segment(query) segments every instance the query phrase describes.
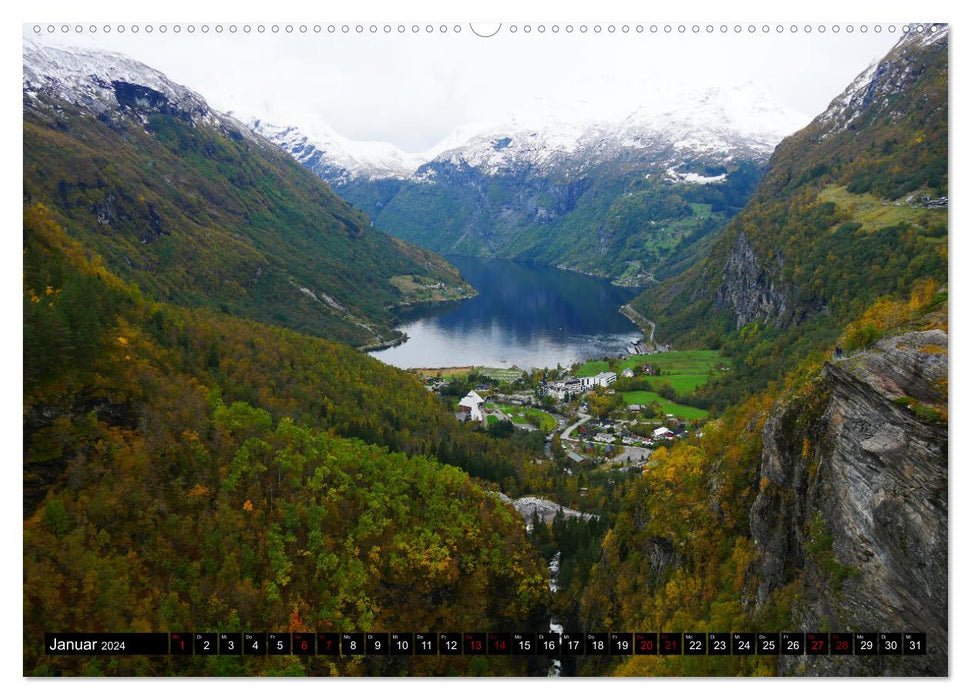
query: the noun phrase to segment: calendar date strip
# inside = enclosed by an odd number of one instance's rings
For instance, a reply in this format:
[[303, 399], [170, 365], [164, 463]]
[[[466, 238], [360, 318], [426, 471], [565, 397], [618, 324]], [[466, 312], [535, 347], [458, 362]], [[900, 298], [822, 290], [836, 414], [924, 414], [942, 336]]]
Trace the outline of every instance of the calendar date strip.
[[926, 654], [926, 634], [922, 632], [729, 632], [725, 633], [689, 632], [484, 633], [480, 632], [422, 633], [365, 632], [276, 632], [96, 633], [59, 632], [45, 634], [44, 645], [46, 655], [104, 655], [108, 656], [145, 655], [201, 656], [214, 655], [264, 656], [285, 655], [318, 656], [420, 656], [477, 655], [616, 656], [643, 655], [677, 656], [808, 655], [902, 656]]

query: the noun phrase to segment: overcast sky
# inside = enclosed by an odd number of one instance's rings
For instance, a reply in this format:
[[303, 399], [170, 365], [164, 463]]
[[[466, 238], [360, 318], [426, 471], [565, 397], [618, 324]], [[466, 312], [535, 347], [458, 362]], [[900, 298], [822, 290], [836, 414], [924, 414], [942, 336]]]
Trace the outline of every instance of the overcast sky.
[[[309, 24], [304, 35], [295, 24], [292, 34], [272, 31], [243, 33], [241, 23], [233, 35], [226, 24], [217, 35], [214, 23], [204, 35], [199, 24], [193, 34], [152, 31], [104, 34], [101, 23], [96, 34], [89, 31], [48, 34], [45, 24], [39, 38], [62, 45], [92, 46], [122, 52], [157, 69], [198, 92], [218, 111], [231, 111], [241, 117], [258, 116], [277, 123], [301, 125], [318, 118], [351, 139], [388, 141], [408, 151], [426, 150], [461, 125], [534, 109], [539, 100], [550, 110], [610, 118], [640, 107], [661, 86], [682, 89], [730, 86], [749, 81], [765, 87], [784, 104], [812, 119], [870, 62], [883, 56], [900, 36], [900, 26], [892, 34], [886, 24], [878, 34], [872, 24], [864, 34], [858, 25], [848, 34], [845, 22], [837, 35], [829, 22], [826, 32], [784, 29], [779, 35], [774, 24], [765, 35], [760, 24], [753, 36], [744, 24], [739, 35], [730, 24], [728, 34], [708, 33], [704, 24], [696, 35], [688, 24], [684, 34], [644, 25], [640, 34], [632, 23], [626, 35], [621, 29], [580, 32], [578, 23], [570, 35], [563, 24], [555, 35], [548, 24], [541, 35], [534, 23], [528, 35], [521, 24], [513, 34], [508, 23], [492, 38], [479, 38], [465, 25], [442, 35], [437, 24], [433, 33], [398, 32], [396, 23], [388, 35], [379, 23], [376, 34], [340, 31], [330, 34], [325, 23], [318, 35]], [[32, 24], [24, 26], [25, 34], [35, 36]]]

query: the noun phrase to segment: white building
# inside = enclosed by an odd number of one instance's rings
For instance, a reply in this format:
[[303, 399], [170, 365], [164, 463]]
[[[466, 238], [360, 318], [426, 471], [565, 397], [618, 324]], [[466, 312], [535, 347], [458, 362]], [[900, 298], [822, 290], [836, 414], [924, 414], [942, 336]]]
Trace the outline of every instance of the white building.
[[605, 387], [615, 382], [617, 378], [616, 372], [602, 372], [592, 377], [593, 384], [596, 385]]
[[666, 427], [661, 427], [653, 430], [653, 435], [654, 439], [665, 439], [669, 438], [674, 437], [674, 433]]
[[588, 382], [591, 378], [587, 377], [583, 378], [567, 377], [563, 383], [566, 390], [572, 393], [578, 393], [588, 387], [593, 385]]
[[469, 409], [470, 413], [470, 419], [476, 421], [482, 421], [481, 407], [485, 400], [472, 389], [468, 394], [459, 401], [459, 407]]
[[548, 384], [544, 389], [545, 393], [552, 396], [562, 401], [568, 396], [576, 396], [583, 392], [585, 386], [583, 379], [572, 377], [568, 377], [563, 380]]
[[556, 397], [557, 399], [562, 400], [568, 395], [575, 397], [596, 386], [606, 386], [616, 381], [617, 377], [616, 373], [612, 372], [603, 372], [594, 376], [580, 377], [567, 377], [563, 380], [552, 383], [545, 388], [545, 392]]

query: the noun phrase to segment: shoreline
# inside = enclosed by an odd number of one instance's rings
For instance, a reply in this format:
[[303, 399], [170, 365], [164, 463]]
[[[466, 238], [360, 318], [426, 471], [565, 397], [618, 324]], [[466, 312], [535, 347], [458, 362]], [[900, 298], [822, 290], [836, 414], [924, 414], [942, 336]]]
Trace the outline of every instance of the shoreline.
[[[460, 297], [445, 299], [419, 300], [389, 305], [387, 309], [393, 312], [418, 308], [426, 306], [431, 307], [446, 304], [458, 303], [475, 297], [480, 292], [469, 285], [471, 292], [466, 295]], [[389, 340], [365, 344], [356, 347], [360, 352], [368, 353], [391, 348], [404, 344], [410, 339], [407, 333], [400, 331], [394, 331], [398, 335]], [[401, 322], [396, 317], [395, 322]]]
[[[620, 307], [619, 312], [635, 324], [640, 330], [650, 344], [655, 345], [654, 336], [656, 325], [652, 320], [648, 319], [634, 309], [627, 303]], [[647, 326], [650, 326], [650, 332], [647, 331]]]
[[402, 344], [408, 341], [410, 336], [400, 331], [398, 337], [385, 341], [381, 341], [367, 344], [355, 347], [356, 349], [364, 353], [368, 353], [380, 350], [388, 349]]
[[425, 376], [433, 376], [438, 377], [459, 374], [467, 374], [474, 370], [485, 371], [514, 372], [521, 373], [523, 370], [515, 366], [509, 367], [493, 367], [482, 365], [463, 365], [461, 366], [423, 367], [414, 367], [405, 369], [404, 371]]
[[462, 302], [476, 297], [480, 292], [470, 285], [471, 292], [464, 295], [449, 298], [435, 299], [421, 299], [409, 301], [405, 301], [387, 306], [387, 310], [394, 312], [400, 310], [409, 310], [426, 306], [430, 307], [442, 304], [448, 304]]
[[409, 368], [403, 371], [424, 376], [439, 377], [460, 374], [467, 374], [476, 368], [476, 366], [455, 366], [453, 367], [442, 367], [420, 368]]

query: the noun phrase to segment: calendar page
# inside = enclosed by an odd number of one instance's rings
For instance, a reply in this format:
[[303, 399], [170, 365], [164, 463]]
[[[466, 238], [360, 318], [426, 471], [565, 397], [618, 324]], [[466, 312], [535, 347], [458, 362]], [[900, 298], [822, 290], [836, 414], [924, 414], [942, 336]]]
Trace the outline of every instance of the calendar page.
[[141, 677], [736, 677], [940, 677], [949, 675], [948, 24], [931, 22], [651, 21], [647, 10], [614, 20], [473, 22], [400, 16], [383, 21], [280, 20], [207, 22], [29, 21], [22, 26], [23, 556], [23, 675]]

